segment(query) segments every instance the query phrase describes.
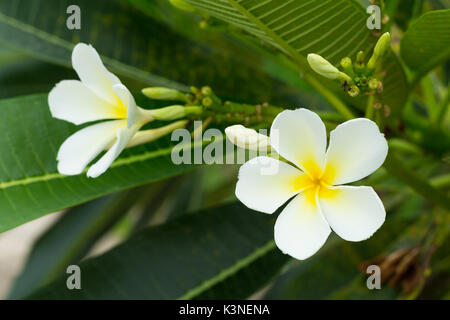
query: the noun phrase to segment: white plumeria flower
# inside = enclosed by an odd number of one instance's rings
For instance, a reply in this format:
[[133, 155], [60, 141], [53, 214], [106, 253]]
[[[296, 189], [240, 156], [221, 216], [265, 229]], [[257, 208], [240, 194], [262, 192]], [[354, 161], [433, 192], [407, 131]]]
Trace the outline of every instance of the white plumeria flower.
[[75, 80], [67, 80], [59, 82], [50, 92], [48, 100], [53, 117], [68, 121], [77, 125], [93, 121], [109, 119], [116, 119], [91, 125], [77, 132], [68, 138], [61, 146], [57, 156], [59, 172], [66, 175], [76, 175], [82, 173], [86, 166], [103, 151], [108, 150], [87, 172], [88, 177], [97, 177], [106, 171], [127, 145], [133, 145], [132, 139], [140, 128], [153, 119], [149, 111], [137, 106], [133, 97], [129, 91], [116, 76], [108, 71], [103, 64], [97, 52], [92, 46], [81, 43], [74, 47], [72, 55], [72, 64], [81, 81]]
[[[274, 235], [276, 244], [283, 252], [301, 260], [310, 257], [322, 247], [331, 232], [330, 226], [341, 238], [350, 241], [361, 241], [370, 237], [385, 221], [385, 209], [379, 197], [371, 187], [342, 186], [345, 184], [359, 180], [367, 176], [379, 168], [385, 160], [388, 150], [387, 141], [374, 122], [363, 118], [350, 120], [340, 125], [331, 132], [328, 151], [326, 130], [324, 124], [318, 115], [306, 109], [284, 110], [276, 117], [271, 127], [270, 144], [279, 154], [294, 165], [267, 157], [257, 157], [244, 164], [240, 169], [236, 192], [236, 197], [249, 208], [266, 213], [272, 213], [292, 197], [293, 198], [280, 214], [276, 221]], [[264, 174], [264, 168], [271, 163], [276, 165], [278, 169], [276, 174]]]

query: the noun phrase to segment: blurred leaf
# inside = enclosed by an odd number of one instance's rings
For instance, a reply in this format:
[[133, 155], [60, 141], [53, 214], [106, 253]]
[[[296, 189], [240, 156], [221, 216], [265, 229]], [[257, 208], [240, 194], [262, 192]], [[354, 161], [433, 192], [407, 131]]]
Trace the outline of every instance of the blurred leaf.
[[[306, 56], [310, 53], [319, 54], [337, 66], [342, 58], [346, 56], [355, 59], [356, 53], [361, 50], [365, 51], [366, 55], [371, 51], [375, 43], [376, 39], [366, 25], [367, 15], [365, 10], [356, 0], [314, 0], [310, 1], [294, 0], [290, 1], [274, 0], [260, 2], [253, 0], [219, 0], [214, 2], [205, 0], [186, 0], [187, 2], [217, 18], [223, 20], [244, 30], [285, 53], [295, 61], [304, 77], [318, 77], [312, 71], [306, 60]], [[385, 64], [387, 73], [384, 79], [384, 93], [381, 98], [383, 103], [387, 104], [394, 113], [402, 108], [408, 95], [408, 88], [403, 69], [396, 57], [392, 53], [386, 60]], [[343, 99], [350, 101], [348, 96], [330, 80], [319, 78], [320, 82], [340, 95]], [[350, 102], [364, 106], [365, 99], [361, 98]]]
[[[252, 68], [241, 60], [247, 53], [245, 48], [235, 52], [187, 39], [160, 22], [142, 13], [124, 1], [114, 0], [35, 0], [31, 3], [26, 0], [0, 2], [0, 41], [17, 48], [24, 52], [48, 61], [69, 66], [71, 53], [74, 43], [83, 42], [92, 44], [98, 51], [106, 65], [115, 73], [138, 82], [130, 88], [139, 90], [144, 85], [168, 86], [182, 90], [189, 90], [190, 85], [202, 86], [209, 85], [221, 96], [258, 103], [267, 101], [273, 97], [302, 98], [293, 89], [274, 79], [258, 69], [264, 62], [257, 54], [251, 54], [255, 63]], [[81, 30], [69, 30], [66, 26], [66, 8], [70, 5], [78, 5], [81, 10]], [[16, 10], [25, 6], [28, 10]], [[242, 83], [247, 84], [242, 91]], [[234, 41], [227, 41], [230, 46]], [[234, 44], [233, 48], [240, 48]]]
[[234, 203], [192, 214], [183, 216], [159, 227], [150, 228], [141, 232], [127, 241], [101, 256], [87, 260], [80, 265], [82, 272], [82, 290], [67, 290], [65, 277], [30, 296], [33, 299], [191, 299], [195, 298], [234, 299], [244, 299], [269, 282], [289, 258], [276, 249], [273, 239], [273, 221], [271, 216], [253, 212], [240, 204]]
[[306, 55], [310, 53], [319, 54], [334, 64], [338, 63], [343, 56], [353, 56], [360, 50], [368, 49], [374, 39], [367, 28], [361, 28], [366, 22], [367, 16], [364, 9], [357, 1], [349, 0], [320, 0], [307, 1], [295, 0], [291, 1], [275, 0], [261, 2], [253, 0], [238, 1], [234, 0], [220, 0], [216, 1], [198, 0], [185, 0], [189, 3], [213, 16], [233, 24], [288, 54], [302, 67], [302, 72], [309, 72], [310, 69], [306, 61]]
[[[414, 215], [405, 219], [403, 215], [392, 216], [392, 212], [388, 212], [385, 223], [372, 237], [365, 241], [356, 243], [344, 241], [335, 236], [329, 240], [325, 247], [310, 259], [294, 263], [287, 273], [280, 276], [264, 298], [271, 299], [391, 299], [396, 297], [397, 291], [387, 286], [387, 284], [383, 285], [381, 290], [369, 290], [366, 286], [367, 275], [359, 270], [359, 265], [364, 261], [404, 246], [416, 244], [425, 233], [424, 219], [416, 223], [418, 215], [424, 214], [418, 205], [419, 210]], [[411, 198], [421, 201], [420, 197], [415, 196]], [[398, 209], [402, 210], [403, 206]]]
[[428, 12], [412, 23], [403, 37], [401, 43], [401, 54], [402, 58], [409, 68], [417, 74], [416, 78], [424, 75], [437, 65], [449, 59], [450, 57], [450, 9], [447, 10], [439, 10]]
[[49, 111], [46, 95], [34, 95], [0, 101], [0, 132], [0, 196], [0, 232], [4, 231], [43, 215], [63, 209], [101, 196], [146, 183], [166, 178], [186, 172], [193, 166], [187, 165], [175, 165], [170, 159], [172, 149], [169, 136], [148, 144], [125, 150], [119, 159], [115, 161], [107, 172], [97, 179], [89, 179], [83, 174], [76, 176], [63, 176], [57, 172], [56, 163], [57, 150], [64, 140], [81, 128], [52, 118]]
[[[0, 64], [0, 98], [6, 98], [24, 95], [48, 92], [58, 82], [63, 78], [76, 78], [75, 74], [73, 70], [26, 57], [26, 58], [19, 59], [6, 63]], [[41, 76], [45, 73], [45, 77]]]
[[382, 80], [383, 84], [383, 91], [380, 96], [380, 100], [386, 111], [390, 112], [393, 117], [400, 115], [402, 108], [407, 100], [410, 88], [403, 68], [397, 56], [391, 51], [388, 52], [381, 69], [387, 74]]
[[18, 299], [30, 294], [36, 289], [65, 274], [66, 268], [70, 265], [78, 263], [102, 235], [106, 233], [122, 216], [126, 214], [144, 192], [146, 188], [130, 190], [116, 195], [106, 196], [73, 208], [68, 211], [35, 242], [24, 269], [17, 279], [10, 294], [9, 299]]

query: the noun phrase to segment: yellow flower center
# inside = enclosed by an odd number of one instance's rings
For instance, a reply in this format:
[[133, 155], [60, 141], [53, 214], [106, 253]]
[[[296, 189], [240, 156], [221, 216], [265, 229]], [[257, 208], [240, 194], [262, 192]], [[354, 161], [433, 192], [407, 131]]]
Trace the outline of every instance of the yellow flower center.
[[126, 119], [127, 117], [127, 108], [117, 96], [116, 98], [117, 102], [116, 103], [114, 106], [114, 113], [115, 113], [117, 118], [120, 119]]
[[317, 206], [316, 197], [325, 198], [332, 198], [337, 195], [338, 191], [330, 188], [334, 179], [335, 175], [335, 170], [332, 166], [328, 165], [324, 170], [314, 161], [308, 161], [303, 164], [306, 173], [296, 178], [293, 183], [293, 189], [296, 191], [300, 191], [304, 193], [308, 202], [312, 205]]

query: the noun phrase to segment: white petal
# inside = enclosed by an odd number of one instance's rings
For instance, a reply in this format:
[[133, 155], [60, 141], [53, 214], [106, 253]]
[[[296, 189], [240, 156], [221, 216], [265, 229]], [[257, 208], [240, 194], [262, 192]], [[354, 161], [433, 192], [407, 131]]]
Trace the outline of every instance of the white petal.
[[71, 122], [78, 125], [84, 123], [104, 119], [118, 119], [126, 117], [125, 109], [118, 106], [114, 106], [99, 97], [89, 88], [79, 81], [75, 80], [65, 80], [57, 84], [51, 91], [48, 98], [49, 107], [53, 117]]
[[114, 91], [120, 99], [125, 107], [127, 111], [127, 124], [128, 128], [130, 128], [141, 120], [142, 116], [141, 113], [136, 104], [133, 96], [130, 92], [123, 84], [117, 84], [112, 87]]
[[357, 181], [367, 176], [376, 170], [383, 164], [388, 152], [388, 145], [384, 135], [380, 132], [378, 127], [373, 121], [363, 118], [348, 121], [340, 125], [330, 133], [330, 144], [326, 156], [326, 160], [327, 172], [330, 176], [328, 183], [336, 185]]
[[243, 164], [239, 171], [239, 175], [235, 193], [237, 198], [249, 208], [258, 211], [266, 213], [272, 213], [294, 195], [298, 193], [301, 188], [298, 183], [304, 175], [301, 171], [288, 164], [269, 157], [257, 157]]
[[83, 43], [79, 43], [74, 48], [72, 54], [72, 64], [80, 79], [84, 84], [93, 90], [96, 94], [112, 104], [116, 105], [120, 101], [113, 90], [113, 85], [121, 83], [119, 79], [105, 68], [96, 50], [91, 45], [87, 45]]
[[303, 260], [311, 256], [315, 253], [322, 247], [331, 231], [326, 221], [323, 217], [318, 206], [307, 197], [305, 193], [301, 193], [292, 200], [281, 213], [275, 224], [275, 241], [278, 247], [285, 253], [297, 259]]
[[140, 128], [137, 124], [131, 128], [124, 126], [117, 130], [117, 139], [113, 146], [93, 165], [89, 169], [87, 173], [88, 177], [96, 178], [105, 172], [110, 166], [113, 162], [120, 154], [127, 145], [132, 138]]
[[386, 215], [384, 207], [380, 199], [374, 190], [370, 187], [365, 187], [342, 186], [338, 187], [332, 187], [325, 197], [321, 192], [319, 197], [319, 201], [322, 212], [332, 229], [342, 238], [349, 241], [361, 241], [371, 237], [374, 232], [383, 224]]
[[228, 140], [238, 147], [255, 151], [266, 152], [270, 150], [269, 137], [260, 133], [253, 129], [245, 127], [239, 124], [237, 125], [233, 125], [226, 128], [225, 131]]
[[270, 135], [270, 144], [281, 156], [288, 160], [315, 176], [319, 175], [323, 168], [326, 148], [326, 129], [324, 124], [318, 115], [313, 112], [306, 109], [298, 109], [296, 110], [286, 110], [277, 115], [272, 125]]
[[112, 121], [108, 121], [89, 126], [71, 135], [60, 147], [57, 158], [58, 162], [58, 170], [61, 174], [70, 175], [75, 175], [80, 174], [89, 163], [109, 145], [113, 142], [116, 136], [116, 130], [122, 126], [126, 126], [126, 120], [116, 120]]

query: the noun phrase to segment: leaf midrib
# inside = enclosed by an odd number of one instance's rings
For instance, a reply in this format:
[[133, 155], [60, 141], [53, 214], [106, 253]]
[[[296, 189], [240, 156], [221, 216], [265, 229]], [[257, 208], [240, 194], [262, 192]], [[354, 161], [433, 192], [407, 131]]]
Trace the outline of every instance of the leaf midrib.
[[[170, 154], [172, 150], [172, 146], [167, 148], [161, 149], [155, 151], [151, 151], [143, 153], [144, 154], [135, 155], [125, 158], [121, 158], [116, 161], [112, 164], [110, 168], [121, 167], [119, 166], [128, 165], [137, 162], [143, 161], [161, 156]], [[38, 176], [28, 177], [21, 179], [4, 182], [0, 182], [0, 189], [2, 190], [19, 185], [28, 185], [34, 183], [52, 180], [60, 178], [66, 178], [71, 176], [66, 176], [59, 173], [48, 173], [43, 175]], [[82, 174], [86, 173], [88, 169], [85, 169]]]
[[188, 300], [194, 298], [222, 281], [223, 281], [235, 274], [258, 259], [265, 255], [272, 250], [276, 249], [276, 245], [273, 239], [268, 242], [260, 247], [256, 249], [250, 254], [244, 258], [237, 261], [229, 267], [224, 269], [218, 273], [213, 277], [203, 282], [196, 287], [189, 290], [184, 294], [176, 300]]
[[269, 36], [292, 57], [301, 69], [305, 72], [309, 72], [308, 64], [305, 57], [304, 57], [285, 41], [268, 27], [259, 19], [256, 17], [246, 9], [239, 4], [234, 0], [228, 0], [230, 4], [234, 6], [237, 10], [265, 32]]
[[[132, 78], [137, 79], [149, 84], [156, 84], [173, 88], [178, 90], [189, 91], [189, 87], [185, 85], [150, 73], [126, 64], [114, 59], [101, 55], [100, 55], [103, 62], [110, 66], [123, 75]], [[28, 24], [22, 22], [12, 17], [6, 15], [0, 12], [0, 21], [12, 27], [34, 36], [42, 40], [64, 48], [71, 51], [75, 45], [70, 42], [62, 39]], [[18, 49], [29, 54], [40, 58], [53, 64], [56, 61], [42, 54], [23, 48], [18, 48], [14, 46]], [[66, 66], [70, 64], [62, 59], [58, 59], [58, 63], [62, 64]]]

